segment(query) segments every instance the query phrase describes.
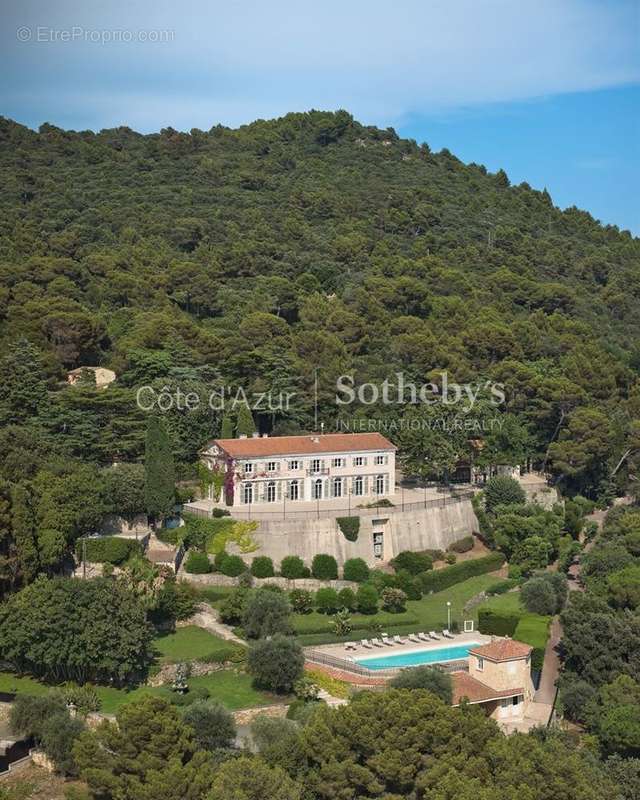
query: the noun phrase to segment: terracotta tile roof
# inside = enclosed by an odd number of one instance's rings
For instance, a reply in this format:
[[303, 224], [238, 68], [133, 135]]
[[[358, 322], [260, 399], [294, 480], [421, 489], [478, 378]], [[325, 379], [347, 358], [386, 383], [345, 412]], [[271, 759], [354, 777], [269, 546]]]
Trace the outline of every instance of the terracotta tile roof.
[[359, 451], [367, 451], [396, 450], [395, 446], [378, 432], [373, 433], [325, 434], [314, 434], [295, 436], [266, 437], [239, 439], [219, 439], [212, 441], [233, 458], [261, 457], [281, 455], [310, 455]]
[[503, 690], [497, 690], [492, 688], [471, 676], [466, 672], [461, 671], [451, 673], [452, 683], [452, 705], [457, 706], [464, 697], [471, 703], [480, 703], [489, 701], [495, 699], [501, 699], [525, 694], [524, 689], [520, 687]]
[[498, 662], [507, 660], [524, 658], [530, 654], [533, 648], [529, 645], [523, 643], [506, 637], [499, 638], [487, 644], [472, 648], [468, 651], [472, 654], [487, 658]]

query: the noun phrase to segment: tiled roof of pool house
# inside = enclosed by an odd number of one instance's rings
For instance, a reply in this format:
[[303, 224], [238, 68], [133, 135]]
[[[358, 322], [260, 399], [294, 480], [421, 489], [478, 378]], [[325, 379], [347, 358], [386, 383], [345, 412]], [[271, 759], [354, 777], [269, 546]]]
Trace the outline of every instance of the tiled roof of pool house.
[[507, 637], [496, 639], [487, 644], [470, 648], [469, 653], [478, 656], [497, 662], [505, 661], [524, 658], [530, 654], [533, 648], [529, 645]]

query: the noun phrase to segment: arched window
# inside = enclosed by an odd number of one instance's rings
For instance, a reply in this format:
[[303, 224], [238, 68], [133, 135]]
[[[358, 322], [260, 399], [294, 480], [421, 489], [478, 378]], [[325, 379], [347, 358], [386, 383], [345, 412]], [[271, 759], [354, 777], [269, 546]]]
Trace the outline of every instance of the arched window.
[[359, 496], [363, 495], [363, 476], [356, 476], [353, 483], [353, 489], [354, 495]]
[[270, 481], [267, 485], [267, 502], [275, 502], [276, 498], [276, 485], [275, 481]]
[[299, 483], [297, 479], [295, 479], [290, 482], [289, 487], [289, 500], [299, 500]]
[[251, 483], [245, 483], [243, 487], [243, 501], [245, 504], [249, 504], [253, 502], [253, 487]]
[[333, 497], [342, 497], [342, 478], [337, 477], [333, 479]]
[[377, 495], [384, 494], [385, 488], [385, 479], [384, 475], [376, 475], [375, 490]]
[[313, 499], [322, 499], [322, 493], [323, 495], [322, 486], [322, 479], [315, 479], [313, 486]]

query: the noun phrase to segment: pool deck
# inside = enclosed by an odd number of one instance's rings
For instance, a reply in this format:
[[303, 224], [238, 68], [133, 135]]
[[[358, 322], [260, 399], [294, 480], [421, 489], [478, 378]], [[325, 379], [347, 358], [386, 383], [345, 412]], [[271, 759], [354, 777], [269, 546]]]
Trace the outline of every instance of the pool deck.
[[[454, 634], [452, 639], [443, 637], [441, 632], [435, 632], [440, 635], [440, 639], [429, 642], [423, 641], [419, 643], [409, 641], [407, 634], [399, 637], [404, 640], [403, 644], [375, 646], [368, 648], [361, 645], [361, 639], [353, 639], [357, 649], [346, 649], [345, 643], [320, 646], [306, 649], [323, 653], [329, 656], [349, 662], [357, 661], [357, 659], [370, 658], [381, 656], [399, 655], [419, 651], [432, 651], [445, 648], [460, 646], [473, 643], [484, 644], [491, 642], [491, 637], [475, 631], [473, 632]], [[371, 638], [367, 637], [370, 643]]]

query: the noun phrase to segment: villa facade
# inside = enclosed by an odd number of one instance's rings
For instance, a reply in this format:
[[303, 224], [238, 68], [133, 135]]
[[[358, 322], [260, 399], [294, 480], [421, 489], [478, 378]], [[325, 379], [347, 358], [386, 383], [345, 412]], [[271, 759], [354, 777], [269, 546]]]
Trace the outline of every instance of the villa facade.
[[[359, 502], [393, 496], [395, 489], [395, 446], [379, 433], [349, 433], [345, 434], [316, 434], [278, 437], [258, 436], [213, 440], [202, 452], [202, 461], [212, 470], [216, 469], [226, 473], [233, 472], [233, 489], [227, 484], [227, 504], [238, 506], [265, 504], [313, 502], [322, 505], [328, 502], [352, 501]], [[208, 499], [215, 499], [211, 486]]]

